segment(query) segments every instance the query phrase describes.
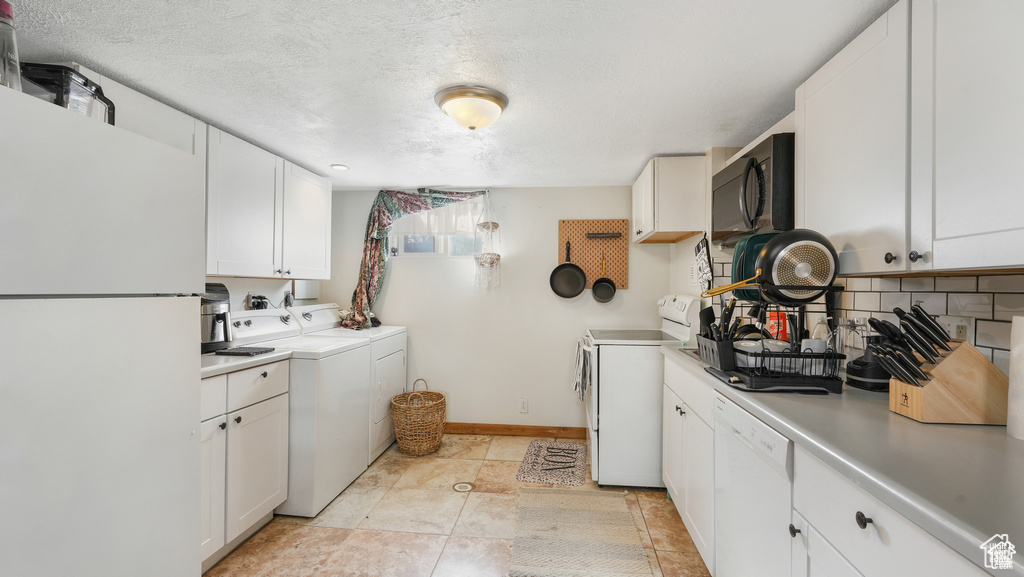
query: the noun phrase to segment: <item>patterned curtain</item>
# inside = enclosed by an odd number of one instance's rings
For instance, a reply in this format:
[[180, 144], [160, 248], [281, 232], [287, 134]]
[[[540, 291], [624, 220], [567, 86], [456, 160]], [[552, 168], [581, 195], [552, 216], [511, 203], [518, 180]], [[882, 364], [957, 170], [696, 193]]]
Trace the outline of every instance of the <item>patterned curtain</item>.
[[365, 242], [358, 282], [352, 298], [352, 313], [342, 321], [343, 326], [356, 329], [369, 327], [368, 314], [382, 287], [390, 248], [389, 243], [389, 233], [394, 221], [403, 216], [442, 207], [459, 202], [472, 199], [482, 195], [486, 191], [460, 192], [442, 191], [422, 188], [414, 192], [381, 190], [370, 212], [365, 235]]

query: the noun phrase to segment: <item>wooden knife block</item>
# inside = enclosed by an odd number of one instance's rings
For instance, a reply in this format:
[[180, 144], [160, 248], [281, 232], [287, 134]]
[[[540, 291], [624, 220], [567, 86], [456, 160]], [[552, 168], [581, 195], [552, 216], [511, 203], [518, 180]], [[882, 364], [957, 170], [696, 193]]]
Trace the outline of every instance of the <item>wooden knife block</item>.
[[1008, 377], [968, 341], [954, 341], [949, 345], [953, 350], [935, 364], [926, 363], [920, 368], [932, 378], [918, 386], [901, 381], [894, 377], [890, 379], [889, 406], [891, 411], [921, 422], [931, 423], [979, 424], [1006, 425], [1007, 414]]

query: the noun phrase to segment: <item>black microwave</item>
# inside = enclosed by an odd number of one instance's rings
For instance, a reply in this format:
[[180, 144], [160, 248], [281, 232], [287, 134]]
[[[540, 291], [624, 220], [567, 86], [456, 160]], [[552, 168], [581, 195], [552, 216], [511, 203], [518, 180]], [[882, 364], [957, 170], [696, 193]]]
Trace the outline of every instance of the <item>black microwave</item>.
[[713, 176], [712, 183], [712, 225], [711, 242], [720, 246], [732, 246], [742, 238], [762, 232], [793, 230], [794, 223], [794, 133], [779, 133], [766, 138]]

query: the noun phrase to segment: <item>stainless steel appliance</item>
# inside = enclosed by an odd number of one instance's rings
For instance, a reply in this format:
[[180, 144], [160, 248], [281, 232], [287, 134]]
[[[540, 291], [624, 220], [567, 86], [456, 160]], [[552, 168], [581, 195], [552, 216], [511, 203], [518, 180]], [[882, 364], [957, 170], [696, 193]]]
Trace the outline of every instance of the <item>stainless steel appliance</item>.
[[711, 241], [719, 246], [732, 246], [742, 238], [759, 232], [784, 231], [794, 229], [794, 133], [780, 133], [768, 137], [713, 176], [712, 226]]
[[227, 348], [232, 340], [232, 335], [230, 329], [230, 307], [229, 292], [223, 284], [217, 283], [206, 283], [205, 292], [201, 299], [201, 352], [204, 354]]
[[659, 312], [663, 318], [661, 329], [589, 329], [583, 339], [582, 348], [589, 357], [589, 377], [583, 398], [586, 410], [588, 451], [590, 456], [592, 478], [601, 485], [664, 487], [662, 475], [662, 389], [664, 381], [664, 359], [660, 349], [662, 344], [695, 349], [700, 301], [696, 296], [670, 295], [658, 300]]

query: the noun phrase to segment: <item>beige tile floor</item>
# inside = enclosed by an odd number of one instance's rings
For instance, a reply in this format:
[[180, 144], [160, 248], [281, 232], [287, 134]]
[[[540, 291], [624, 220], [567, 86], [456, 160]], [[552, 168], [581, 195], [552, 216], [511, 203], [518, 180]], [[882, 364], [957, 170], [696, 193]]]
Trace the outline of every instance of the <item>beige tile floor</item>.
[[[475, 435], [446, 435], [438, 452], [422, 457], [403, 456], [394, 445], [314, 519], [279, 516], [204, 576], [209, 577], [296, 577], [313, 576], [390, 577], [506, 577], [510, 566], [520, 487], [552, 487], [548, 485], [518, 482], [515, 478], [531, 438]], [[709, 575], [676, 510], [664, 491], [597, 486], [587, 474], [588, 482], [577, 490], [624, 491], [656, 577], [703, 577]], [[471, 493], [456, 493], [451, 486], [464, 480], [477, 485]]]

